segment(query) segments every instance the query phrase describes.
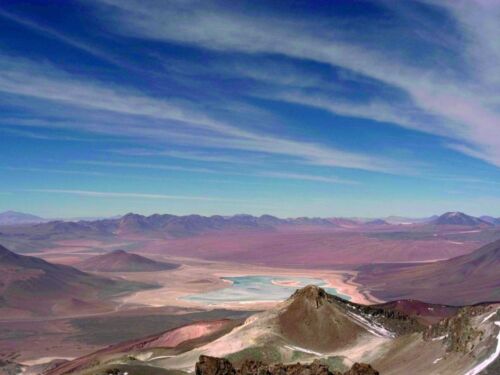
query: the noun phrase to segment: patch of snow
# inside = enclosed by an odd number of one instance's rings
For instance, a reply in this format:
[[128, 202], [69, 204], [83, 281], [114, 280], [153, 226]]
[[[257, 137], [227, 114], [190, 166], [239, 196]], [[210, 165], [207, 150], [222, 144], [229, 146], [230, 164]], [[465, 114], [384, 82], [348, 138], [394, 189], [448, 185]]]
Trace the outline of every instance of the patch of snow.
[[432, 362], [434, 363], [432, 364], [435, 364], [442, 360], [444, 358], [442, 357], [438, 358]]
[[361, 316], [353, 314], [349, 312], [347, 312], [348, 316], [350, 316], [353, 320], [366, 329], [371, 333], [376, 336], [386, 338], [394, 338], [395, 334], [387, 330], [383, 327], [380, 325], [373, 323]]
[[324, 356], [324, 354], [317, 352], [304, 348], [299, 347], [291, 345], [285, 345], [284, 348], [291, 350], [298, 351], [302, 352], [319, 356]]
[[149, 360], [147, 361], [151, 361], [159, 359], [170, 358], [175, 357], [172, 355], [166, 355], [162, 356], [159, 356], [147, 359]]
[[482, 324], [489, 320], [492, 317], [498, 312], [496, 311], [493, 312], [483, 319], [480, 324]]
[[135, 354], [135, 358], [141, 361], [146, 361], [150, 359], [153, 355], [153, 352], [148, 352], [144, 353], [140, 353], [136, 355]]
[[68, 360], [72, 360], [76, 358], [74, 357], [57, 357], [53, 356], [55, 357], [42, 357], [37, 359], [25, 361], [22, 362], [21, 365], [29, 366], [33, 366], [47, 363], [57, 359]]
[[432, 341], [437, 341], [445, 339], [448, 335], [442, 335], [444, 336], [440, 336], [432, 339]]
[[[497, 343], [496, 350], [486, 359], [482, 362], [477, 365], [466, 373], [463, 375], [476, 375], [478, 374], [488, 367], [491, 363], [495, 361], [496, 359], [500, 354], [500, 330], [497, 336]], [[500, 327], [500, 321], [496, 321], [495, 324], [496, 325]]]

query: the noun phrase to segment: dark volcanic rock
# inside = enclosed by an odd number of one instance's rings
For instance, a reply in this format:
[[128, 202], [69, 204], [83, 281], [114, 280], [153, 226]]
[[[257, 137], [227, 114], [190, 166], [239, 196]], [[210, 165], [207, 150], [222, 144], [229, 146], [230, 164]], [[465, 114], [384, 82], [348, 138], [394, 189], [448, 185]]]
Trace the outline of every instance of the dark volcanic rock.
[[447, 345], [447, 350], [453, 352], [460, 352], [465, 353], [470, 351], [481, 339], [483, 332], [472, 326], [471, 322], [471, 318], [484, 313], [490, 309], [488, 305], [478, 305], [476, 306], [467, 306], [460, 309], [458, 313], [451, 317], [444, 319], [437, 323], [431, 326], [425, 331], [423, 336], [425, 340], [431, 340], [437, 337], [443, 337], [444, 341]]
[[199, 357], [199, 361], [196, 363], [195, 370], [196, 375], [235, 375], [236, 371], [230, 362], [226, 359], [207, 356], [203, 355]]
[[379, 375], [379, 372], [372, 368], [372, 366], [368, 364], [362, 363], [354, 363], [354, 364], [351, 369], [344, 373], [344, 375]]
[[372, 368], [371, 365], [362, 363], [355, 363], [352, 368], [343, 374], [337, 371], [333, 372], [329, 370], [328, 366], [316, 360], [309, 364], [282, 364], [268, 365], [260, 361], [248, 360], [244, 361], [239, 368], [235, 368], [227, 359], [206, 356], [202, 355], [196, 365], [196, 375], [379, 375], [379, 372]]
[[268, 373], [268, 366], [264, 363], [259, 361], [249, 360], [245, 360], [241, 365], [239, 370], [239, 374], [242, 375], [267, 375]]
[[316, 360], [310, 364], [301, 364], [299, 363], [286, 365], [280, 364], [270, 367], [269, 372], [272, 375], [340, 375], [340, 372], [336, 372], [332, 373], [329, 369], [327, 365], [323, 364]]

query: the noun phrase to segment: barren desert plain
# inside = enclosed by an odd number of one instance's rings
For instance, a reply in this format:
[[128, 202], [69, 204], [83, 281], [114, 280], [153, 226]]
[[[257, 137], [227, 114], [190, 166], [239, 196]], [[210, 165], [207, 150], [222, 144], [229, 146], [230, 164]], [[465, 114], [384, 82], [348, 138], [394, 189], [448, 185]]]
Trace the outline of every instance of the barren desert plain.
[[[383, 274], [391, 274], [395, 268], [400, 269], [436, 264], [444, 260], [469, 254], [490, 240], [500, 236], [499, 228], [495, 227], [428, 226], [424, 225], [384, 225], [371, 228], [361, 224], [347, 227], [302, 226], [212, 231], [186, 236], [174, 236], [155, 233], [117, 233], [105, 236], [66, 234], [63, 239], [49, 231], [44, 241], [30, 239], [18, 233], [31, 231], [30, 227], [3, 230], [2, 236], [9, 242], [30, 250], [25, 255], [41, 258], [51, 263], [78, 267], [87, 260], [106, 255], [119, 257], [121, 248], [159, 263], [176, 265], [171, 269], [156, 271], [115, 271], [112, 263], [104, 264], [106, 271], [95, 271], [94, 275], [149, 286], [133, 291], [124, 291], [103, 300], [93, 301], [91, 306], [80, 304], [55, 308], [46, 316], [13, 309], [4, 309], [0, 323], [0, 352], [3, 360], [12, 361], [25, 366], [37, 366], [57, 359], [69, 360], [92, 352], [105, 346], [163, 331], [193, 322], [225, 318], [242, 319], [255, 312], [271, 309], [296, 290], [309, 284], [315, 284], [334, 294], [356, 303], [371, 304], [387, 301], [382, 293], [372, 293], [370, 274], [374, 269], [364, 270], [368, 265]], [[32, 304], [44, 304], [43, 299], [35, 300]], [[442, 301], [443, 296], [434, 290]]]

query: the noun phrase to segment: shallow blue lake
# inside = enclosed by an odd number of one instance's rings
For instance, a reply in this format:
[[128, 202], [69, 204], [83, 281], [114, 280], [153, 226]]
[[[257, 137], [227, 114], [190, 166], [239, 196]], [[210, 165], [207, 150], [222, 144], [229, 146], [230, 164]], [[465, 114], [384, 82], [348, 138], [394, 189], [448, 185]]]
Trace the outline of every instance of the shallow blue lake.
[[[350, 299], [349, 296], [341, 294], [334, 288], [326, 288], [327, 283], [321, 279], [301, 277], [284, 277], [262, 276], [241, 276], [237, 277], [222, 277], [222, 279], [231, 283], [228, 287], [220, 290], [197, 294], [184, 297], [187, 300], [205, 303], [211, 305], [233, 302], [272, 301], [283, 300], [287, 299], [294, 291], [307, 285], [316, 285], [324, 288], [330, 294], [338, 296], [345, 299]], [[295, 285], [277, 285], [284, 282], [294, 282]]]

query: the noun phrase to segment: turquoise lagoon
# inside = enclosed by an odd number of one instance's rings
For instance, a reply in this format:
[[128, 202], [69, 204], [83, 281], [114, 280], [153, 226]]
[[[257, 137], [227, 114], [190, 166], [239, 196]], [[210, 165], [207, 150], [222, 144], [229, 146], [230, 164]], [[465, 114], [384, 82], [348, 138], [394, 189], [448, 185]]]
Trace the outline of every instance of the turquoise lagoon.
[[[323, 288], [330, 294], [349, 300], [349, 296], [341, 294], [334, 288], [326, 288], [327, 283], [322, 279], [302, 277], [279, 277], [254, 275], [256, 276], [223, 277], [221, 278], [228, 282], [228, 287], [218, 290], [188, 296], [183, 299], [213, 305], [235, 302], [276, 301], [288, 298], [294, 291], [307, 285], [316, 285]], [[276, 285], [280, 282], [293, 282], [297, 285]]]

